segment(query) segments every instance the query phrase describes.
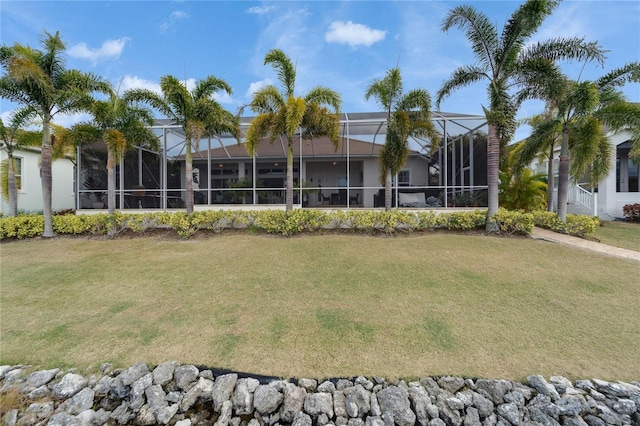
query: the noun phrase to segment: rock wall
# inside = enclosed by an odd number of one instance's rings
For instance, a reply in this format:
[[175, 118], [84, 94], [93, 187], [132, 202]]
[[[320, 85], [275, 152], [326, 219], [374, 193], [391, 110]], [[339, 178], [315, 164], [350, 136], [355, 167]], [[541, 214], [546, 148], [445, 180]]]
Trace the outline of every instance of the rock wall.
[[640, 425], [640, 383], [607, 382], [595, 379], [572, 382], [560, 376], [551, 377], [548, 382], [541, 376], [529, 376], [526, 385], [508, 380], [465, 379], [458, 377], [429, 377], [413, 382], [391, 381], [378, 377], [319, 381], [312, 379], [285, 380], [218, 371], [168, 361], [151, 369], [145, 363], [138, 363], [127, 369], [112, 369], [110, 365], [103, 365], [99, 374], [84, 376], [73, 370], [64, 372], [58, 369], [36, 371], [24, 366], [0, 366], [0, 394], [7, 402], [14, 395], [15, 406], [0, 405], [3, 409], [2, 419], [6, 425], [42, 425], [59, 426], [82, 425], [173, 425], [258, 426], [267, 425], [322, 426], [326, 425], [349, 426], [532, 425], [588, 425], [593, 426], [616, 425]]

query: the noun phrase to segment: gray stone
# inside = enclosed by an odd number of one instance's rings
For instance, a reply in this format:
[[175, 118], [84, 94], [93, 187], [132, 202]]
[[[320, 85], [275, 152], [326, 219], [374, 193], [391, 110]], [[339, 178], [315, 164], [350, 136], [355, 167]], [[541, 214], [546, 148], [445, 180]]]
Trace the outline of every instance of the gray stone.
[[481, 425], [479, 412], [476, 408], [472, 407], [468, 407], [466, 410], [466, 414], [464, 418], [464, 425], [467, 426], [479, 426]]
[[396, 386], [390, 386], [377, 392], [378, 401], [383, 414], [389, 413], [393, 415], [394, 422], [399, 426], [412, 426], [416, 420], [416, 414], [410, 409], [409, 394], [407, 388]]
[[7, 373], [17, 367], [16, 366], [4, 365], [3, 365], [1, 366], [0, 367], [0, 380], [4, 379], [6, 374]]
[[380, 408], [376, 394], [372, 392], [370, 396], [370, 411], [372, 416], [376, 417], [380, 417], [382, 414], [382, 412]]
[[356, 384], [355, 386], [347, 388], [343, 391], [347, 398], [347, 404], [349, 404], [349, 400], [356, 405], [358, 414], [349, 417], [363, 417], [369, 414], [371, 407], [371, 393], [364, 388], [362, 384]]
[[317, 391], [317, 392], [322, 393], [332, 393], [336, 391], [336, 387], [333, 382], [329, 381], [324, 381], [318, 386]]
[[465, 406], [463, 402], [460, 399], [453, 397], [446, 399], [447, 404], [451, 410], [464, 410]]
[[136, 424], [141, 425], [150, 426], [156, 424], [156, 420], [155, 415], [151, 411], [147, 405], [143, 405], [139, 410], [136, 416]]
[[312, 421], [311, 417], [307, 414], [303, 412], [298, 412], [295, 416], [292, 422], [291, 426], [312, 426]]
[[223, 402], [228, 401], [230, 398], [238, 379], [238, 375], [234, 373], [232, 374], [227, 374], [217, 377], [214, 383], [212, 393], [213, 404], [215, 412], [220, 412]]
[[568, 416], [564, 418], [563, 422], [563, 426], [588, 426], [588, 424], [579, 416]]
[[220, 415], [215, 423], [215, 426], [229, 426], [232, 416], [232, 406], [233, 406], [232, 402], [228, 400], [224, 400], [221, 406]]
[[348, 422], [348, 426], [365, 426], [365, 421], [359, 418], [350, 418]]
[[259, 426], [261, 425], [259, 421], [256, 419], [254, 418], [249, 421], [248, 426]]
[[558, 408], [558, 414], [562, 416], [577, 416], [581, 413], [583, 409], [582, 405], [579, 401], [572, 397], [563, 397], [555, 401], [555, 404]]
[[210, 380], [203, 377], [200, 377], [195, 385], [192, 386], [184, 395], [180, 404], [180, 409], [183, 413], [187, 411], [194, 405], [198, 398], [205, 396], [207, 399], [211, 394], [213, 387], [213, 382]]
[[12, 384], [18, 382], [22, 382], [27, 371], [26, 367], [20, 366], [16, 366], [5, 372], [3, 379], [6, 384]]
[[195, 366], [191, 365], [181, 365], [175, 369], [174, 374], [174, 379], [177, 387], [182, 390], [188, 390], [192, 386], [194, 381], [198, 378], [199, 370]]
[[270, 414], [275, 412], [282, 401], [284, 397], [276, 388], [268, 385], [259, 385], [254, 392], [254, 408], [261, 414]]
[[358, 407], [352, 395], [347, 395], [345, 404], [346, 410], [347, 415], [351, 418], [355, 418], [358, 417], [359, 412]]
[[96, 394], [101, 395], [105, 395], [109, 394], [111, 390], [112, 384], [114, 380], [112, 377], [107, 377], [105, 376], [98, 380], [98, 382], [94, 385], [93, 389]]
[[457, 398], [463, 403], [465, 407], [469, 407], [473, 405], [473, 399], [474, 391], [473, 391], [469, 389], [462, 392], [457, 392], [455, 396]]
[[212, 381], [212, 383], [215, 379], [212, 371], [207, 369], [199, 372], [199, 376]]
[[428, 413], [429, 418], [433, 419], [435, 418], [439, 418], [439, 409], [437, 405], [433, 404], [427, 404], [426, 409], [427, 415]]
[[147, 373], [132, 383], [131, 387], [130, 396], [130, 408], [135, 411], [139, 410], [145, 402], [145, 390], [152, 385], [153, 379], [151, 373]]
[[46, 401], [48, 402], [34, 403], [30, 404], [27, 411], [33, 414], [40, 419], [50, 416], [54, 411], [54, 403], [51, 401]]
[[373, 390], [374, 384], [370, 380], [362, 376], [360, 376], [355, 379], [355, 384], [358, 385], [358, 384], [363, 386], [363, 388], [369, 391]]
[[561, 424], [557, 420], [547, 414], [540, 404], [535, 406], [529, 406], [528, 409], [531, 420], [543, 426], [558, 426]]
[[334, 413], [336, 417], [347, 417], [346, 404], [346, 397], [343, 391], [335, 390], [332, 395], [333, 395]]
[[[181, 420], [175, 423], [175, 426], [191, 426], [192, 423], [190, 419], [183, 419], [185, 420]], [[211, 380], [211, 378], [206, 377], [202, 376], [207, 379]]]
[[52, 392], [50, 388], [46, 385], [42, 385], [28, 393], [27, 397], [32, 400], [37, 400], [52, 396]]
[[540, 394], [546, 395], [550, 397], [554, 400], [559, 398], [559, 394], [553, 385], [549, 384], [541, 375], [532, 375], [527, 377], [527, 380], [530, 386], [537, 390]]
[[64, 376], [60, 382], [53, 387], [54, 397], [60, 399], [72, 397], [74, 395], [82, 389], [87, 386], [88, 380], [81, 375], [72, 373], [69, 373]]
[[520, 408], [524, 407], [526, 402], [524, 397], [521, 392], [516, 391], [512, 391], [505, 394], [504, 397], [505, 402], [512, 402], [514, 403]]
[[83, 389], [66, 402], [66, 407], [65, 411], [72, 415], [76, 415], [80, 413], [93, 407], [95, 393], [92, 389], [87, 387]]
[[420, 385], [416, 386], [410, 386], [408, 390], [410, 399], [414, 408], [414, 409], [418, 423], [423, 426], [426, 426], [430, 419], [430, 417], [427, 412], [427, 406], [431, 404], [431, 400], [429, 395], [424, 388]]
[[158, 413], [163, 409], [167, 407], [166, 395], [161, 385], [156, 384], [151, 386], [145, 390], [145, 394], [149, 410], [157, 417]]
[[305, 389], [307, 391], [311, 392], [315, 392], [317, 388], [318, 384], [316, 380], [314, 379], [301, 378], [298, 382], [298, 386]]
[[393, 414], [391, 412], [387, 412], [382, 415], [382, 419], [385, 425], [386, 426], [394, 426], [395, 424], [395, 422]]
[[27, 379], [27, 383], [29, 387], [33, 388], [37, 388], [41, 386], [45, 385], [55, 378], [56, 374], [61, 370], [57, 369], [45, 370], [37, 371], [30, 374]]
[[365, 426], [384, 426], [384, 421], [378, 416], [368, 416], [365, 422]]
[[585, 422], [590, 426], [606, 426], [606, 424], [603, 420], [598, 417], [594, 415], [589, 414], [584, 417]]
[[[440, 418], [448, 425], [458, 426], [462, 424], [462, 416], [458, 410], [452, 410], [445, 402], [438, 405]], [[444, 395], [442, 394], [437, 397], [440, 399], [445, 399]]]
[[504, 403], [504, 395], [511, 390], [513, 386], [511, 382], [504, 380], [489, 380], [481, 379], [476, 381], [476, 386], [478, 391], [482, 390], [486, 392], [489, 399], [491, 399], [494, 404], [498, 405]]
[[166, 394], [166, 398], [165, 398], [168, 403], [177, 403], [181, 401], [182, 395], [179, 391], [171, 391]]
[[129, 368], [125, 370], [118, 376], [122, 382], [126, 386], [130, 386], [134, 382], [143, 376], [149, 373], [147, 365], [143, 361], [135, 364]]
[[478, 393], [473, 393], [473, 405], [478, 409], [479, 415], [483, 418], [489, 417], [493, 413], [494, 409], [494, 403], [489, 399], [483, 396]]
[[111, 382], [110, 393], [116, 397], [121, 400], [125, 399], [129, 396], [130, 392], [130, 387], [124, 384], [119, 375]]
[[281, 418], [284, 422], [291, 423], [297, 413], [303, 410], [304, 402], [307, 392], [304, 388], [299, 387], [289, 382], [285, 387], [283, 392], [284, 394], [283, 405], [281, 411]]
[[439, 418], [435, 418], [431, 420], [430, 420], [428, 424], [428, 426], [447, 426], [447, 425], [444, 421]]
[[50, 417], [48, 423], [47, 421], [47, 426], [80, 426], [80, 420], [76, 418], [76, 417], [64, 412], [58, 413]]
[[327, 415], [323, 413], [324, 414], [319, 415], [316, 422], [318, 426], [322, 426], [326, 425], [330, 423], [330, 420]]
[[120, 404], [110, 415], [110, 418], [114, 420], [119, 424], [126, 424], [134, 418], [134, 414], [129, 410], [129, 404], [125, 401]]
[[339, 390], [343, 390], [346, 388], [353, 386], [353, 385], [352, 381], [345, 379], [339, 379], [336, 384], [336, 389]]
[[637, 409], [636, 403], [632, 400], [628, 399], [619, 399], [617, 402], [613, 403], [612, 408], [617, 412], [624, 415], [629, 415], [635, 412]]
[[497, 415], [494, 413], [493, 413], [483, 421], [483, 426], [493, 426], [497, 424]]
[[516, 404], [512, 402], [498, 405], [497, 410], [498, 414], [508, 420], [511, 424], [516, 426], [520, 424], [520, 413]]
[[[18, 417], [18, 409], [12, 409], [6, 412], [2, 419], [3, 421], [5, 426], [13, 426], [16, 424]], [[1, 373], [0, 376], [2, 375]]]
[[173, 380], [174, 372], [176, 368], [179, 364], [175, 361], [170, 361], [158, 365], [153, 371], [153, 384], [163, 386]]
[[611, 425], [620, 425], [622, 423], [616, 414], [605, 405], [598, 405], [596, 408], [598, 417], [604, 420], [606, 424]]
[[236, 415], [244, 415], [251, 414], [253, 410], [253, 393], [259, 385], [259, 381], [252, 378], [242, 378], [237, 381], [232, 398], [234, 409]]
[[572, 382], [568, 379], [562, 376], [551, 376], [549, 380], [552, 384], [558, 384], [563, 386], [566, 388], [574, 387], [573, 386]]
[[442, 377], [437, 380], [439, 387], [450, 392], [452, 394], [454, 394], [464, 387], [464, 379], [459, 377], [455, 377], [445, 376], [447, 377]]
[[159, 423], [164, 424], [168, 424], [175, 415], [180, 407], [177, 403], [172, 405], [163, 407], [156, 414], [156, 418]]
[[327, 416], [332, 419], [334, 415], [333, 406], [333, 399], [331, 394], [327, 393], [317, 393], [315, 394], [307, 394], [305, 398], [304, 407], [304, 411], [308, 414], [314, 418], [317, 417], [323, 413], [328, 415]]

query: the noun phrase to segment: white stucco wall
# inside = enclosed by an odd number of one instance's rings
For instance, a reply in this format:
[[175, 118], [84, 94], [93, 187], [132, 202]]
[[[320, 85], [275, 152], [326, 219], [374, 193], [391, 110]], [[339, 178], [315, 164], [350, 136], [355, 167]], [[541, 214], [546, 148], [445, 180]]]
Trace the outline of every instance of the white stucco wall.
[[[19, 150], [14, 153], [14, 157], [22, 158], [22, 167], [21, 188], [18, 192], [18, 210], [28, 212], [41, 212], [43, 207], [43, 202], [39, 164], [40, 154], [39, 150]], [[68, 159], [59, 159], [52, 162], [52, 173], [53, 177], [52, 186], [52, 209], [55, 211], [75, 208], [74, 191], [74, 164]], [[0, 196], [0, 209], [4, 215], [9, 213], [9, 201]], [[4, 150], [0, 152], [0, 161], [4, 160], [8, 157]]]

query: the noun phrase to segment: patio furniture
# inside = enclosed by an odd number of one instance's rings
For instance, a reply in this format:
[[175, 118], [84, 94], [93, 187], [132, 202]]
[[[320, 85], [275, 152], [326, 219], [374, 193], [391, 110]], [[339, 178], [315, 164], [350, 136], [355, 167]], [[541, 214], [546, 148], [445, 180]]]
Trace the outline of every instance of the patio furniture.
[[349, 204], [352, 205], [359, 205], [359, 192], [357, 192], [355, 196], [350, 196], [349, 199]]
[[331, 196], [325, 196], [324, 194], [320, 193], [322, 204], [323, 206], [325, 203], [326, 202], [330, 202], [328, 203], [332, 204]]

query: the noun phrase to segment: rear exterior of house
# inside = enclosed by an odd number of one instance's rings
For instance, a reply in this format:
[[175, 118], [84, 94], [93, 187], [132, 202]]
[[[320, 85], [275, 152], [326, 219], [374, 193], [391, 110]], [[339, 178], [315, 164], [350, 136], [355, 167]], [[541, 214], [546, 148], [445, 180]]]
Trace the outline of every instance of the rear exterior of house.
[[[14, 155], [18, 185], [18, 211], [23, 212], [43, 212], [43, 200], [40, 173], [40, 148], [24, 148], [15, 150]], [[70, 158], [55, 159], [52, 164], [53, 179], [52, 184], [52, 208], [54, 212], [64, 210], [75, 209], [74, 180], [74, 165]], [[0, 197], [0, 211], [5, 215], [9, 213], [9, 201], [3, 197]], [[0, 161], [5, 161], [8, 155], [4, 150], [0, 150]]]

